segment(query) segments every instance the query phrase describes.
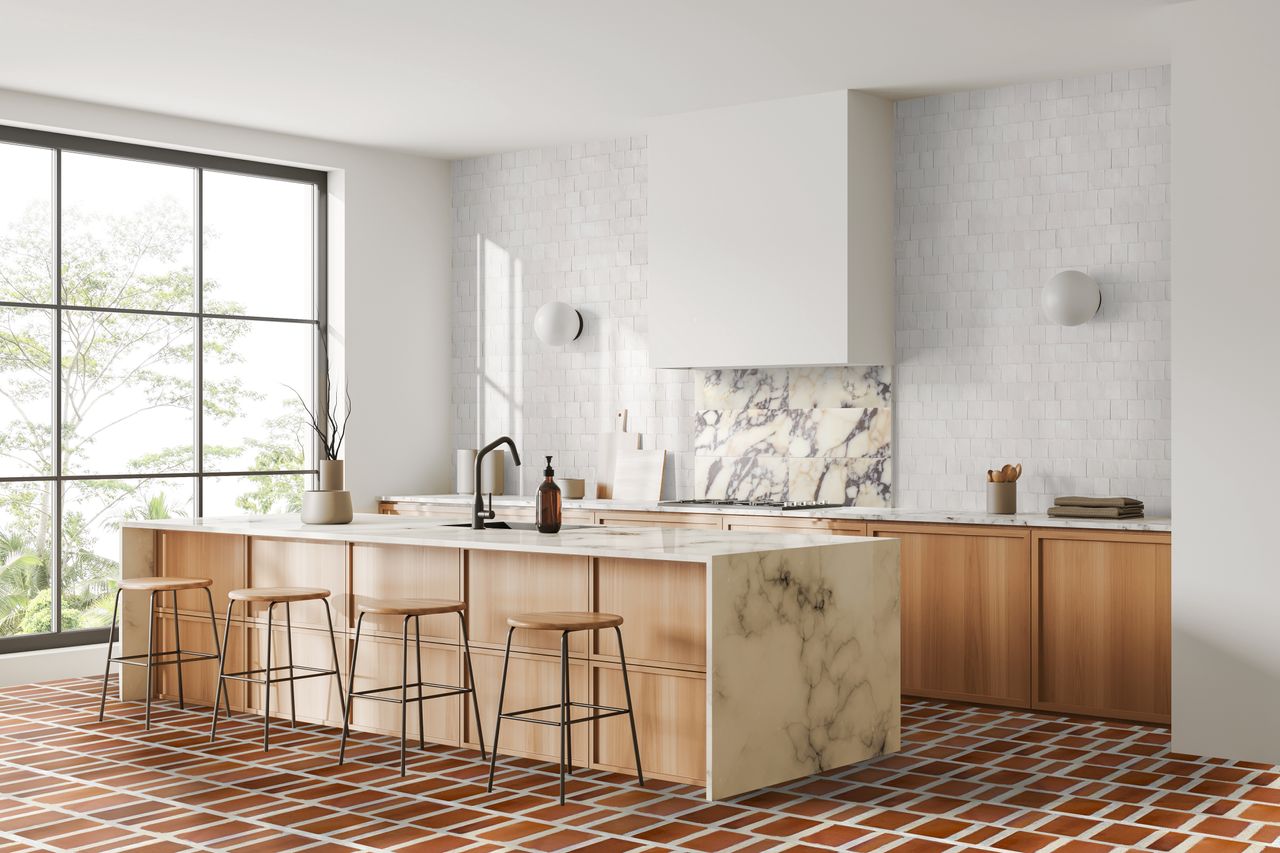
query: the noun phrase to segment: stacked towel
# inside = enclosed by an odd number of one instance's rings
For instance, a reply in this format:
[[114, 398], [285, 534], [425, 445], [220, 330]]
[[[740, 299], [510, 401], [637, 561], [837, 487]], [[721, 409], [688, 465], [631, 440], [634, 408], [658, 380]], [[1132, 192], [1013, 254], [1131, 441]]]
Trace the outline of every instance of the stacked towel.
[[1124, 497], [1114, 497], [1096, 498], [1076, 496], [1067, 496], [1055, 498], [1055, 505], [1048, 510], [1048, 516], [1054, 517], [1134, 519], [1144, 517], [1144, 504], [1140, 500]]

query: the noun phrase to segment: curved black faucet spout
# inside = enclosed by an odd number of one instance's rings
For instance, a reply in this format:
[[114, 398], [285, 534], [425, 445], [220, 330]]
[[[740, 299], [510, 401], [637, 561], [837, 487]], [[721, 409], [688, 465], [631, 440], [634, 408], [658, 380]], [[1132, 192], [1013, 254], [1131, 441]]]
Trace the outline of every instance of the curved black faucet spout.
[[482, 462], [486, 455], [498, 447], [504, 444], [510, 448], [514, 464], [520, 466], [521, 462], [518, 450], [513, 440], [508, 436], [502, 436], [487, 444], [477, 452], [475, 463], [474, 496], [474, 507], [472, 523], [473, 530], [485, 530], [485, 520], [494, 518], [495, 514], [492, 508], [492, 493], [490, 493], [488, 509], [486, 511], [482, 498]]

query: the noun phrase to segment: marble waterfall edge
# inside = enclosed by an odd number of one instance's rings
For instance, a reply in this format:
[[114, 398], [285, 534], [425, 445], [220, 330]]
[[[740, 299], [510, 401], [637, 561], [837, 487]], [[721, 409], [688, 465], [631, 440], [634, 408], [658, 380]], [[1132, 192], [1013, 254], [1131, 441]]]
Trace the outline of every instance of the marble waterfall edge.
[[708, 796], [718, 799], [899, 751], [901, 738], [899, 575], [899, 542], [892, 539], [862, 540], [840, 545], [717, 556], [710, 565], [708, 658], [711, 662], [708, 698], [711, 726], [707, 743]]

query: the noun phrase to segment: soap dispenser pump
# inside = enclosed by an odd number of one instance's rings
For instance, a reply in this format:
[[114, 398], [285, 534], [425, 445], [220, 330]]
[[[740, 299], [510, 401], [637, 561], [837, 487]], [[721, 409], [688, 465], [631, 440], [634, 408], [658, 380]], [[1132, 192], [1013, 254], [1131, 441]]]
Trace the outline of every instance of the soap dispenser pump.
[[536, 504], [536, 527], [538, 532], [548, 534], [558, 533], [562, 523], [562, 496], [560, 488], [554, 481], [554, 470], [552, 466], [552, 456], [546, 456], [547, 466], [544, 472], [545, 479], [538, 489]]

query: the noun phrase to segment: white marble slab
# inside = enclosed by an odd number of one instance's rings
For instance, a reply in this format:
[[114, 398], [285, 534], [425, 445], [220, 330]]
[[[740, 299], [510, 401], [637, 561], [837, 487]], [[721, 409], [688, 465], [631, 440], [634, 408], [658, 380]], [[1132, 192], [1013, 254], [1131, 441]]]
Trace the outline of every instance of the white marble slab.
[[712, 662], [708, 690], [708, 794], [714, 800], [899, 751], [901, 731], [900, 684], [899, 543], [896, 539], [859, 539], [846, 545], [714, 557], [710, 570], [708, 593], [708, 658]]
[[[658, 505], [653, 502], [632, 502], [601, 500], [564, 500], [565, 508], [593, 511], [636, 511], [816, 518], [989, 525], [1029, 527], [1092, 529], [1122, 531], [1171, 532], [1170, 517], [1148, 517], [1137, 519], [1084, 519], [1054, 518], [1042, 513], [1021, 513], [1014, 515], [1000, 515], [976, 512], [867, 507], [844, 507], [827, 509], [787, 511], [761, 508]], [[394, 495], [379, 497], [380, 501], [416, 503], [450, 506], [456, 505], [469, 506], [473, 499], [470, 495]], [[517, 507], [533, 507], [533, 497], [515, 496], [494, 496], [495, 506]]]
[[[469, 527], [452, 527], [449, 518], [422, 518], [359, 513], [350, 525], [314, 525], [302, 523], [298, 515], [133, 521], [122, 522], [125, 529], [157, 529], [310, 540], [427, 546], [464, 549], [666, 560], [703, 563], [720, 556], [850, 542], [850, 537], [806, 533], [788, 534], [733, 532], [676, 528], [589, 526], [548, 535], [529, 530], [473, 530]], [[859, 541], [871, 541], [864, 537], [852, 537]]]

